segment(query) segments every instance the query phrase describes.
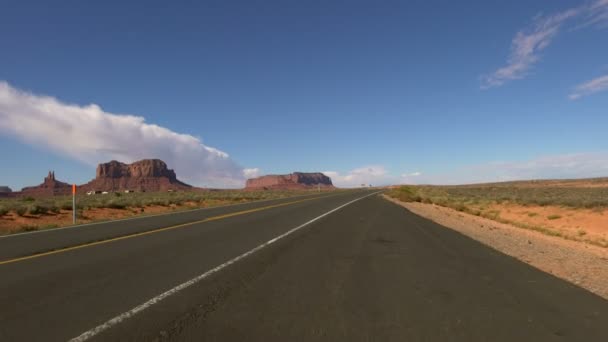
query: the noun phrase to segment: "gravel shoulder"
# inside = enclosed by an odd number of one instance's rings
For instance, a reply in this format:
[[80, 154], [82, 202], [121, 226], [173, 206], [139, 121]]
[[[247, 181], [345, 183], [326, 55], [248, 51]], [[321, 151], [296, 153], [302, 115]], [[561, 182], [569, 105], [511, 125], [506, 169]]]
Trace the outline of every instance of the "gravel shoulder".
[[448, 208], [435, 205], [416, 202], [405, 203], [384, 195], [385, 199], [407, 209], [413, 213], [431, 220], [439, 224], [452, 229], [483, 243], [503, 253], [516, 258], [534, 267], [568, 281], [607, 299], [608, 299], [608, 249], [595, 246], [580, 242], [549, 236], [536, 232], [501, 223], [488, 219], [464, 213]]

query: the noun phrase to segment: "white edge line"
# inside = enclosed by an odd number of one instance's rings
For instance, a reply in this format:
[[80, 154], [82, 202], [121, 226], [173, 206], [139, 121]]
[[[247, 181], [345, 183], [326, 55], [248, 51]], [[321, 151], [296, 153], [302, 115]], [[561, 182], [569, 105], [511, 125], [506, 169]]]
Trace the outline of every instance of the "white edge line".
[[282, 239], [291, 234], [353, 203], [383, 191], [379, 191], [356, 199], [331, 210], [301, 225], [294, 228], [234, 258], [220, 265], [157, 296], [117, 316], [94, 328], [87, 331], [76, 337], [69, 340], [69, 342], [80, 342], [85, 341], [137, 314], [158, 303], [166, 298], [179, 292], [191, 286], [233, 264]]
[[[313, 194], [309, 194], [286, 197], [251, 201], [234, 204], [230, 204], [210, 207], [192, 209], [174, 212], [153, 214], [133, 217], [121, 219], [96, 222], [74, 225], [56, 228], [46, 229], [35, 231], [4, 235], [0, 235], [0, 239], [3, 239], [27, 235], [42, 233], [47, 233], [70, 229], [85, 227], [104, 224], [109, 224], [119, 222], [144, 219], [149, 218], [163, 216], [167, 216], [214, 209], [238, 206], [249, 204], [261, 203], [271, 201], [294, 199], [297, 198], [318, 195], [317, 193]], [[318, 197], [324, 197], [323, 195]]]

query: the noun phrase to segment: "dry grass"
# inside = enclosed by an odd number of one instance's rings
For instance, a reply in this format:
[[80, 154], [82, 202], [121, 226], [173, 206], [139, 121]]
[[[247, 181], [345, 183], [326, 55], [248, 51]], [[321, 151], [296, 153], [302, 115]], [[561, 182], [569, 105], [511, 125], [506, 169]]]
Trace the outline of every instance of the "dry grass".
[[[81, 195], [77, 197], [77, 217], [79, 223], [97, 222], [136, 216], [162, 213], [172, 211], [186, 210], [247, 202], [259, 200], [284, 198], [316, 192], [312, 190], [288, 191], [279, 190], [261, 191], [221, 190], [216, 191], [137, 193], [113, 193], [105, 195], [100, 194], [91, 196]], [[57, 196], [48, 198], [38, 198], [0, 199], [0, 234], [7, 234], [66, 226], [72, 224], [72, 198], [68, 196]]]
[[388, 192], [389, 196], [405, 202], [413, 202], [430, 203], [450, 208], [503, 223], [507, 223], [525, 229], [537, 231], [547, 235], [556, 236], [571, 240], [580, 241], [608, 248], [608, 217], [603, 217], [603, 212], [608, 206], [608, 187], [558, 187], [551, 183], [540, 183], [535, 187], [529, 182], [520, 182], [526, 186], [518, 186], [513, 183], [470, 186], [406, 186], [395, 188]]

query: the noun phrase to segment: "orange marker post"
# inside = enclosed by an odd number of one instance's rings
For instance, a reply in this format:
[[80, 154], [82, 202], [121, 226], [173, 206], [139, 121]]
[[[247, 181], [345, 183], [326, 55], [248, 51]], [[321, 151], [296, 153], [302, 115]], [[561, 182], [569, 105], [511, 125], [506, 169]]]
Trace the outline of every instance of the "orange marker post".
[[73, 204], [73, 224], [76, 224], [76, 202], [75, 198], [76, 194], [76, 186], [74, 183], [72, 186]]

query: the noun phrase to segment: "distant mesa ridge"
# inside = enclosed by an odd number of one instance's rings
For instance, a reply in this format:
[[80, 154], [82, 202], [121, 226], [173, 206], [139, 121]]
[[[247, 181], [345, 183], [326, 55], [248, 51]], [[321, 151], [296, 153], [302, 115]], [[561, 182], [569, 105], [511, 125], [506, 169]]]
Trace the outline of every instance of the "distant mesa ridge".
[[[167, 167], [166, 163], [158, 159], [144, 159], [131, 164], [127, 164], [116, 161], [99, 164], [96, 171], [96, 177], [88, 183], [77, 186], [78, 193], [82, 193], [90, 191], [106, 192], [111, 192], [128, 190], [137, 191], [148, 191], [150, 192], [159, 191], [195, 189], [191, 186], [178, 180], [175, 172]], [[67, 195], [71, 194], [71, 185], [56, 179], [54, 171], [49, 171], [42, 184], [23, 188], [21, 192], [11, 192], [8, 187], [0, 187], [0, 197], [18, 197], [22, 196], [41, 197], [59, 195]], [[7, 188], [9, 192], [3, 192], [1, 188]]]
[[296, 172], [286, 175], [268, 175], [247, 180], [246, 185], [246, 189], [302, 189], [316, 187], [320, 186], [325, 188], [329, 187], [333, 188], [331, 178], [319, 172], [309, 173]]
[[[113, 160], [106, 163], [102, 163], [97, 166], [95, 178], [88, 183], [76, 186], [79, 194], [91, 191], [100, 192], [112, 192], [129, 190], [140, 192], [172, 191], [181, 190], [204, 190], [193, 187], [177, 179], [175, 171], [168, 168], [166, 163], [159, 159], [145, 159], [129, 164], [124, 163]], [[331, 178], [319, 172], [308, 173], [300, 172], [295, 172], [287, 175], [268, 175], [247, 180], [245, 189], [264, 189], [295, 190], [321, 187], [325, 189], [334, 188]], [[19, 192], [13, 192], [7, 187], [0, 187], [0, 197], [17, 197], [26, 196], [39, 197], [71, 194], [71, 185], [56, 179], [54, 171], [49, 171], [43, 182], [36, 186], [25, 187]]]

